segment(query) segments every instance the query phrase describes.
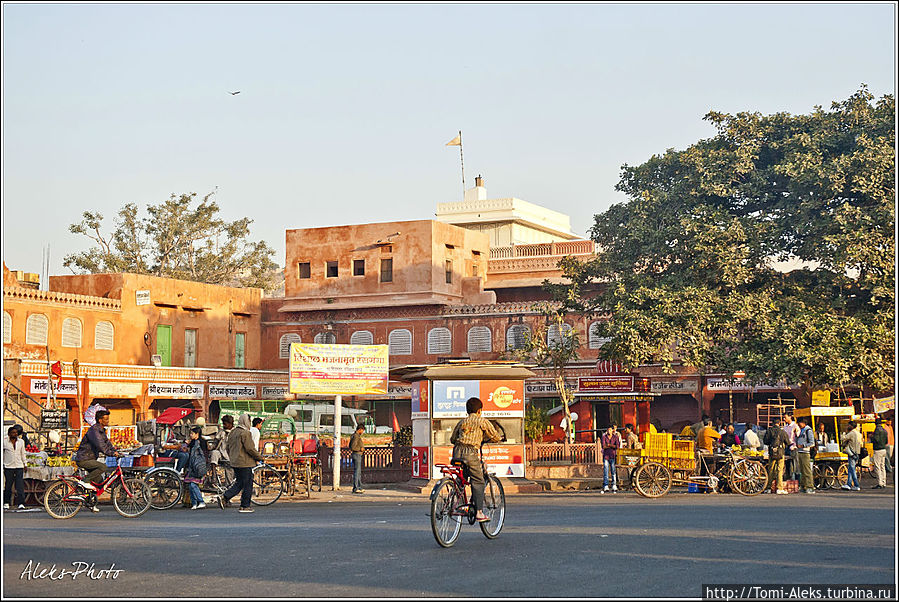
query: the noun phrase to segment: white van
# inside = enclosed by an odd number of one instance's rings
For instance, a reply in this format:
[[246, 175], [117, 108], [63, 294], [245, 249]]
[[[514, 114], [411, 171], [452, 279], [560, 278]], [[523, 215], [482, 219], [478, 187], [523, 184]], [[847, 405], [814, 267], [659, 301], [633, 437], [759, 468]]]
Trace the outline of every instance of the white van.
[[[283, 412], [295, 421], [298, 432], [303, 433], [326, 434], [333, 434], [334, 428], [334, 404], [319, 404], [288, 404]], [[366, 432], [370, 432], [374, 424], [369, 414], [364, 410], [341, 407], [341, 426], [340, 431], [342, 435], [351, 435], [355, 432], [357, 424], [361, 424], [366, 427]], [[385, 426], [376, 426], [373, 432], [377, 434], [386, 434], [392, 432], [392, 428]]]

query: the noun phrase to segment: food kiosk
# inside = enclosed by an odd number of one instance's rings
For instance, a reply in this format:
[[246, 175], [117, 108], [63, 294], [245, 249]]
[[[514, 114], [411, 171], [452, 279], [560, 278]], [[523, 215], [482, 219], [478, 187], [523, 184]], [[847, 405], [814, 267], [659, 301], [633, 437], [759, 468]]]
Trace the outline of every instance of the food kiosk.
[[524, 380], [535, 375], [522, 365], [514, 362], [486, 362], [452, 361], [445, 364], [401, 367], [391, 370], [391, 378], [411, 383], [412, 425], [413, 429], [412, 452], [412, 478], [429, 480], [440, 476], [436, 464], [450, 464], [453, 446], [450, 440], [453, 429], [460, 420], [466, 417], [466, 401], [472, 397], [478, 397], [483, 403], [482, 415], [496, 424], [505, 433], [506, 441], [499, 443], [484, 445], [483, 451], [488, 470], [500, 477], [524, 477], [526, 464], [524, 438]]

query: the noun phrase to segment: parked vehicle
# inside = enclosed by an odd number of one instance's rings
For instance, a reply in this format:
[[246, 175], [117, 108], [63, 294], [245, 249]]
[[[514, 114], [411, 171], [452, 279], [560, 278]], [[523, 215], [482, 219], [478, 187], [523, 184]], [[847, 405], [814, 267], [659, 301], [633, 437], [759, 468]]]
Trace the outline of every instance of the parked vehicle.
[[[288, 404], [283, 412], [293, 419], [296, 425], [298, 433], [305, 433], [324, 434], [333, 433], [334, 425], [334, 404], [315, 403], [313, 404]], [[392, 428], [387, 426], [375, 426], [372, 417], [364, 410], [343, 407], [341, 411], [341, 424], [340, 431], [342, 435], [352, 435], [355, 431], [358, 424], [365, 426], [367, 432], [378, 434], [392, 433]]]

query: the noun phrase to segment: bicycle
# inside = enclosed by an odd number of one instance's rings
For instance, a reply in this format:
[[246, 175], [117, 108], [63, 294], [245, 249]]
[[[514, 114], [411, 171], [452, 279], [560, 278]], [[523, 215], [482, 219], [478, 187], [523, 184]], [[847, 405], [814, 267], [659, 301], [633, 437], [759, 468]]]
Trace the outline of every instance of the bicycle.
[[767, 470], [760, 462], [749, 460], [741, 456], [736, 456], [729, 448], [725, 448], [724, 453], [726, 457], [723, 465], [713, 474], [708, 465], [706, 454], [699, 454], [699, 467], [703, 468], [705, 474], [697, 474], [695, 469], [691, 475], [683, 471], [672, 471], [662, 463], [654, 461], [645, 462], [634, 472], [633, 483], [636, 490], [642, 497], [657, 498], [667, 494], [673, 483], [680, 486], [694, 484], [703, 486], [717, 493], [719, 482], [727, 483], [731, 489], [745, 496], [755, 496], [763, 491], [767, 482]]
[[[467, 467], [460, 460], [453, 460], [452, 465], [436, 464], [444, 476], [434, 487], [430, 495], [431, 504], [430, 521], [433, 534], [438, 544], [445, 548], [451, 547], [457, 539], [461, 530], [462, 519], [466, 518], [470, 524], [476, 523], [476, 510], [473, 503], [469, 503], [466, 488], [470, 484]], [[482, 469], [485, 476], [485, 501], [483, 511], [491, 520], [479, 523], [482, 532], [490, 540], [498, 536], [504, 524], [505, 508], [505, 498], [502, 485], [494, 473], [488, 473], [483, 458], [483, 443], [480, 450]]]
[[181, 473], [172, 468], [159, 466], [150, 469], [144, 474], [144, 479], [150, 487], [151, 495], [151, 508], [158, 510], [165, 510], [173, 507], [181, 500], [184, 486]]
[[46, 512], [55, 519], [66, 519], [74, 517], [85, 505], [96, 506], [99, 497], [107, 490], [111, 490], [112, 503], [116, 511], [125, 518], [135, 518], [144, 514], [150, 507], [150, 488], [144, 480], [136, 476], [125, 477], [119, 458], [114, 471], [92, 490], [84, 486], [82, 481], [77, 475], [63, 475], [48, 486], [44, 494], [43, 505]]
[[[259, 506], [269, 506], [278, 500], [287, 488], [284, 479], [278, 470], [269, 464], [261, 463], [252, 468], [253, 482], [253, 493], [251, 499], [252, 503]], [[214, 483], [213, 487], [216, 493], [220, 495], [234, 484], [236, 479], [233, 470], [230, 465], [222, 461], [219, 465], [215, 465], [214, 469], [207, 472], [207, 480], [204, 484], [211, 481]]]

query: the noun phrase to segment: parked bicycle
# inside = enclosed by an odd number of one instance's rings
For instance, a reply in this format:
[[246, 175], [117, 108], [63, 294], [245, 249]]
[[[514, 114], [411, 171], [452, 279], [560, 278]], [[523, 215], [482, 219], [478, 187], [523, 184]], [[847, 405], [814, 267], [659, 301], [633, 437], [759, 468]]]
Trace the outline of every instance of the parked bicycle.
[[99, 484], [95, 484], [96, 490], [92, 490], [82, 485], [83, 474], [61, 476], [47, 487], [43, 500], [44, 509], [54, 519], [66, 519], [74, 517], [84, 506], [96, 506], [99, 497], [106, 491], [111, 491], [111, 497], [114, 508], [122, 517], [133, 518], [143, 515], [150, 507], [150, 487], [142, 478], [130, 475], [126, 476], [121, 467], [122, 458], [119, 458], [114, 471]]
[[[430, 495], [431, 504], [430, 521], [433, 534], [438, 544], [443, 547], [451, 547], [459, 537], [463, 518], [470, 524], [476, 523], [476, 511], [474, 504], [470, 502], [466, 488], [470, 485], [468, 470], [460, 460], [453, 460], [451, 465], [436, 465], [444, 476], [434, 487]], [[502, 485], [494, 473], [488, 473], [483, 458], [483, 443], [480, 452], [482, 468], [485, 476], [485, 499], [483, 513], [491, 520], [478, 523], [482, 532], [489, 539], [495, 539], [503, 528], [505, 513], [505, 498]]]
[[702, 475], [679, 470], [672, 471], [662, 463], [653, 461], [642, 464], [633, 474], [633, 483], [637, 492], [644, 497], [655, 498], [666, 495], [673, 484], [682, 486], [693, 484], [703, 486], [714, 492], [718, 489], [719, 482], [724, 481], [734, 491], [747, 496], [757, 495], [763, 491], [767, 482], [767, 469], [759, 462], [735, 455], [729, 448], [724, 448], [725, 461], [714, 474], [710, 468], [705, 454], [700, 454], [698, 468], [702, 468]]

